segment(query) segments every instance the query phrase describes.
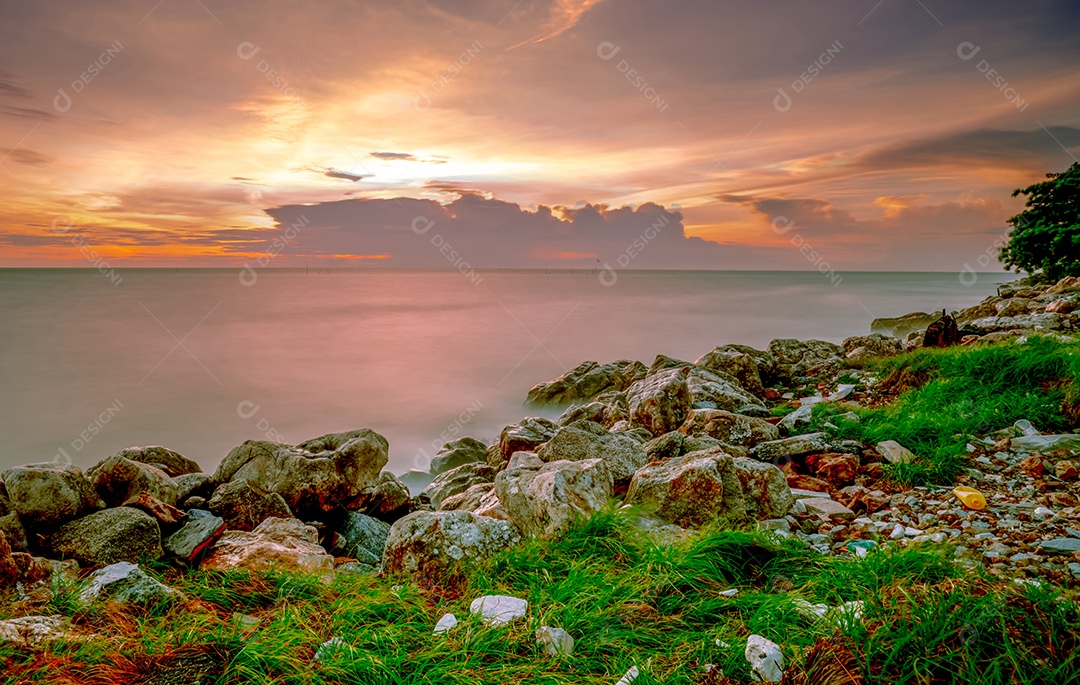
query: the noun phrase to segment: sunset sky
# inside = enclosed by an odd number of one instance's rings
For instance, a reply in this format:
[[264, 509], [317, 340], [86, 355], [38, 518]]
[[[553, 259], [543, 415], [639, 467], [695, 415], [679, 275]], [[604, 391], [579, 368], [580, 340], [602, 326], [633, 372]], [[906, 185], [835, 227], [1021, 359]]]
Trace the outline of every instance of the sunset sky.
[[115, 0], [85, 2], [0, 2], [0, 266], [197, 266], [234, 266], [260, 258], [274, 266], [454, 267], [450, 254], [474, 267], [571, 267], [625, 261], [628, 268], [712, 268], [888, 270], [999, 270], [996, 262], [980, 263], [1023, 203], [1009, 193], [1073, 162], [1080, 154], [1080, 4], [1073, 2], [902, 0], [823, 2], [584, 0], [329, 1]]

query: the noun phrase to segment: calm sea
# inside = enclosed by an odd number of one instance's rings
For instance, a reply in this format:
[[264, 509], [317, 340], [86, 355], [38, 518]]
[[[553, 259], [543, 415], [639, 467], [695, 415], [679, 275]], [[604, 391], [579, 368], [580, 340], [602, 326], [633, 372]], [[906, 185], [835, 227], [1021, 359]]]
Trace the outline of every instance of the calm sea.
[[110, 277], [95, 270], [0, 270], [0, 467], [65, 458], [85, 468], [126, 446], [160, 444], [179, 451], [211, 471], [231, 448], [253, 437], [295, 443], [327, 433], [369, 426], [389, 438], [391, 471], [424, 468], [443, 440], [468, 434], [485, 440], [529, 412], [521, 404], [530, 386], [554, 377], [585, 360], [640, 359], [648, 364], [658, 352], [691, 361], [721, 343], [741, 343], [762, 347], [775, 337], [817, 338], [838, 342], [848, 336], [868, 333], [872, 317], [970, 306], [995, 290], [1008, 274], [979, 274], [976, 284], [964, 285], [956, 273], [844, 273], [838, 284], [816, 272], [619, 272], [616, 280], [590, 272], [479, 271], [469, 276], [453, 271], [259, 271], [254, 279], [238, 270], [119, 270]]

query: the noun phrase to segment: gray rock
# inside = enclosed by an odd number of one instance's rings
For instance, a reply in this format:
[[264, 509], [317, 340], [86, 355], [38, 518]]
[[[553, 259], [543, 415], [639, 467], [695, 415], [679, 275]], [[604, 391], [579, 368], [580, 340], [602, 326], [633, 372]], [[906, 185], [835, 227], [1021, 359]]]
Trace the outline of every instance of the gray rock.
[[227, 531], [216, 543], [211, 554], [201, 562], [201, 568], [205, 570], [230, 571], [244, 571], [262, 573], [267, 571], [296, 572], [318, 575], [325, 583], [333, 579], [334, 571], [334, 560], [318, 542], [318, 529], [295, 519], [268, 518], [252, 531]]
[[591, 421], [598, 423], [603, 423], [607, 406], [601, 402], [594, 401], [586, 404], [573, 404], [565, 410], [555, 422], [558, 427], [567, 426], [580, 420]]
[[174, 478], [177, 492], [177, 502], [183, 504], [190, 496], [199, 496], [207, 498], [213, 495], [213, 485], [212, 478], [209, 474], [203, 473], [187, 473]]
[[419, 493], [425, 489], [433, 480], [434, 476], [428, 472], [413, 468], [398, 478], [406, 487], [410, 493]]
[[679, 427], [679, 432], [689, 436], [704, 434], [728, 444], [739, 446], [753, 447], [759, 443], [779, 439], [779, 429], [765, 420], [720, 410], [705, 410], [692, 410], [683, 426]]
[[[505, 427], [500, 435], [498, 456], [502, 462], [508, 461], [516, 451], [534, 451], [553, 436], [556, 432], [558, 427], [551, 421], [545, 418], [537, 417], [527, 417], [515, 424]], [[491, 460], [489, 452], [489, 465]]]
[[[724, 373], [734, 378], [743, 389], [757, 397], [763, 396], [763, 386], [760, 366], [758, 360], [767, 353], [756, 351], [758, 359], [736, 346], [727, 345], [718, 347], [695, 361], [695, 366], [711, 371]], [[769, 368], [775, 365], [775, 358], [765, 365]]]
[[645, 376], [646, 368], [640, 361], [622, 360], [602, 365], [592, 361], [584, 362], [556, 379], [536, 385], [528, 392], [527, 403], [539, 405], [565, 405], [574, 402], [589, 401], [601, 393], [609, 389], [624, 390], [633, 382]]
[[387, 573], [402, 572], [439, 576], [451, 572], [460, 564], [489, 557], [498, 551], [522, 541], [521, 533], [513, 523], [460, 511], [417, 511], [393, 523], [383, 554], [383, 568]]
[[574, 640], [566, 631], [560, 628], [548, 626], [541, 626], [535, 633], [536, 640], [545, 654], [551, 656], [567, 656], [572, 654], [574, 646]]
[[538, 469], [526, 468], [507, 469], [499, 473], [495, 482], [495, 491], [502, 506], [512, 521], [527, 535], [551, 538], [566, 533], [576, 521], [588, 518], [604, 507], [613, 494], [613, 481], [607, 463], [601, 459], [587, 459], [578, 461], [563, 460], [546, 463]]
[[57, 640], [67, 637], [71, 629], [71, 619], [66, 616], [26, 616], [0, 621], [0, 646], [7, 644], [13, 647], [28, 649], [37, 649]]
[[870, 335], [850, 337], [844, 340], [842, 346], [848, 359], [859, 359], [890, 356], [903, 353], [903, 343], [899, 338], [875, 333]]
[[151, 606], [166, 602], [185, 601], [186, 597], [182, 592], [161, 583], [148, 575], [136, 564], [125, 562], [119, 562], [107, 566], [93, 573], [78, 594], [78, 600], [84, 604], [106, 599], [117, 603], [144, 606]]
[[211, 515], [206, 517], [198, 518], [191, 520], [180, 529], [164, 541], [163, 546], [165, 551], [175, 557], [189, 562], [194, 560], [212, 544], [226, 529], [226, 523], [222, 518]]
[[388, 457], [388, 443], [384, 437], [367, 428], [345, 433], [330, 434], [301, 443], [294, 447], [269, 442], [249, 441], [231, 451], [214, 473], [214, 482], [221, 483], [244, 479], [265, 490], [280, 494], [292, 512], [302, 517], [315, 519], [339, 509], [345, 503], [352, 502], [368, 487], [376, 484]]
[[430, 467], [430, 471], [433, 476], [469, 463], [481, 462], [486, 463], [486, 457], [487, 445], [471, 437], [464, 437], [445, 443], [433, 458]]
[[876, 447], [879, 453], [888, 462], [894, 464], [910, 463], [915, 457], [913, 453], [895, 441], [888, 440], [877, 443]]
[[104, 460], [88, 470], [87, 476], [100, 497], [108, 506], [116, 507], [144, 492], [156, 499], [171, 506], [176, 506], [178, 490], [174, 480], [162, 470], [152, 465], [131, 460], [119, 455], [114, 455]]
[[429, 499], [435, 508], [439, 508], [444, 500], [454, 495], [460, 494], [477, 484], [493, 484], [496, 472], [495, 468], [485, 463], [470, 463], [443, 473], [437, 476], [430, 485], [425, 488], [422, 494]]
[[751, 634], [748, 639], [744, 655], [751, 667], [755, 680], [771, 683], [781, 681], [783, 677], [784, 658], [779, 645], [761, 636]]
[[478, 615], [484, 624], [491, 627], [502, 626], [527, 615], [529, 605], [526, 600], [504, 595], [485, 595], [474, 600], [470, 605], [470, 613]]
[[152, 517], [141, 511], [130, 507], [119, 507], [100, 511], [64, 524], [49, 539], [47, 545], [53, 555], [63, 559], [72, 558], [87, 566], [106, 566], [123, 561], [135, 563], [144, 558], [155, 559], [162, 557], [161, 536], [158, 522]]
[[356, 510], [390, 523], [411, 511], [411, 498], [410, 491], [402, 481], [389, 471], [382, 471], [375, 483], [364, 488], [359, 496], [350, 503], [343, 503], [347, 509]]
[[682, 451], [684, 436], [677, 431], [673, 431], [651, 440], [644, 445], [644, 449], [647, 461], [654, 461], [679, 456]]
[[433, 630], [433, 634], [438, 634], [446, 632], [450, 630], [458, 625], [458, 621], [455, 615], [451, 613], [448, 613], [443, 615], [435, 625]]
[[846, 354], [843, 347], [829, 342], [818, 340], [799, 341], [794, 339], [777, 339], [770, 342], [767, 350], [777, 359], [777, 373], [781, 378], [792, 380], [803, 377], [813, 377], [830, 374], [844, 367]]
[[601, 459], [606, 463], [610, 475], [617, 482], [628, 482], [636, 470], [646, 463], [646, 454], [641, 442], [624, 433], [610, 432], [599, 424], [588, 421], [580, 421], [559, 429], [554, 436], [537, 451], [537, 455], [545, 462], [552, 462], [564, 460], [573, 461]]
[[772, 519], [782, 517], [788, 513], [795, 501], [783, 472], [774, 465], [747, 458], [734, 458], [732, 462], [741, 484], [747, 516], [757, 519]]
[[253, 530], [263, 521], [272, 517], [289, 519], [294, 516], [283, 497], [275, 492], [270, 492], [242, 478], [238, 478], [222, 485], [216, 489], [207, 506], [214, 515], [223, 518], [229, 529], [247, 531]]
[[786, 435], [794, 435], [799, 433], [801, 428], [810, 424], [812, 419], [812, 415], [813, 405], [802, 405], [792, 412], [784, 416], [777, 425], [780, 432]]
[[734, 520], [745, 518], [746, 513], [740, 479], [730, 456], [718, 450], [692, 453], [660, 463], [651, 463], [641, 468], [634, 476], [625, 499], [627, 504], [642, 506], [664, 519], [683, 528], [699, 527], [719, 518]]
[[1060, 538], [1042, 541], [1039, 546], [1042, 551], [1052, 553], [1069, 553], [1080, 552], [1080, 539], [1070, 537], [1068, 538]]
[[810, 433], [778, 440], [773, 440], [760, 443], [754, 448], [753, 453], [756, 458], [762, 461], [769, 461], [775, 463], [780, 463], [811, 454], [822, 452], [829, 449], [828, 439], [825, 433]]
[[335, 574], [343, 576], [356, 575], [366, 576], [373, 575], [377, 572], [376, 566], [356, 561], [343, 563], [335, 569]]
[[766, 409], [755, 395], [741, 387], [736, 379], [728, 374], [694, 366], [690, 370], [687, 380], [692, 402], [697, 403], [704, 402], [711, 403], [716, 408], [731, 411], [744, 407], [756, 407], [767, 413]]
[[119, 451], [114, 455], [133, 461], [151, 465], [161, 470], [174, 479], [183, 475], [202, 472], [200, 466], [192, 460], [173, 450], [160, 446], [147, 446], [143, 447], [132, 447]]
[[0, 478], [4, 483], [10, 507], [17, 513], [22, 524], [31, 529], [49, 529], [103, 508], [103, 503], [90, 482], [79, 468], [69, 464], [48, 462], [21, 466], [4, 471]]
[[911, 333], [924, 329], [939, 318], [939, 314], [935, 313], [914, 312], [901, 317], [887, 318], [875, 318], [871, 324], [871, 333], [882, 333], [889, 336], [904, 339]]
[[854, 512], [846, 507], [830, 498], [820, 497], [810, 497], [799, 500], [804, 504], [807, 513], [814, 515], [821, 515], [838, 520], [853, 520], [855, 517]]
[[361, 562], [374, 566], [380, 565], [383, 552], [390, 529], [390, 525], [375, 518], [354, 512], [350, 512], [346, 518], [341, 532], [345, 540], [342, 546], [345, 555], [356, 559]]
[[691, 367], [687, 366], [680, 368], [666, 368], [657, 371], [636, 382], [626, 390], [631, 425], [644, 427], [655, 437], [677, 429], [684, 422], [689, 414], [692, 401], [687, 381]]

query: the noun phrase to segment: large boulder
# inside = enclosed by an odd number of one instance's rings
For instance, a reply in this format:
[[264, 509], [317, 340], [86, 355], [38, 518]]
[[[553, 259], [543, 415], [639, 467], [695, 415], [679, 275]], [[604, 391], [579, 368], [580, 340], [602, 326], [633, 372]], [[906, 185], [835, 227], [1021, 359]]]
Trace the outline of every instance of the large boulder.
[[383, 569], [390, 573], [402, 571], [436, 577], [453, 571], [458, 565], [489, 557], [497, 552], [521, 541], [521, 531], [512, 523], [461, 511], [418, 511], [404, 517], [393, 524], [383, 553]]
[[163, 471], [174, 478], [187, 474], [197, 473], [202, 470], [196, 462], [173, 450], [160, 446], [146, 446], [144, 447], [132, 447], [119, 451], [114, 455], [133, 461], [151, 465]]
[[696, 367], [728, 376], [733, 377], [743, 389], [757, 397], [762, 397], [764, 392], [761, 371], [757, 360], [751, 355], [735, 346], [729, 345], [716, 347], [710, 352], [697, 359], [694, 363]]
[[902, 341], [895, 337], [875, 333], [867, 336], [853, 336], [844, 340], [842, 346], [848, 359], [859, 359], [890, 356], [902, 353], [904, 349]]
[[432, 459], [429, 471], [433, 476], [469, 463], [486, 462], [487, 445], [473, 437], [464, 437], [445, 443]]
[[758, 443], [779, 438], [779, 429], [765, 420], [721, 410], [707, 409], [698, 409], [691, 412], [685, 423], [678, 428], [679, 432], [688, 436], [703, 434], [728, 444], [739, 446], [752, 447]]
[[104, 502], [111, 507], [119, 506], [143, 492], [160, 501], [172, 506], [177, 503], [178, 489], [174, 480], [166, 473], [160, 469], [147, 463], [137, 462], [119, 455], [114, 455], [104, 460], [88, 470], [87, 476]]
[[342, 541], [338, 544], [345, 555], [372, 566], [378, 566], [381, 562], [382, 555], [391, 526], [387, 523], [372, 517], [354, 512], [350, 512], [346, 518], [341, 531]]
[[594, 458], [574, 461], [563, 460], [546, 463], [538, 469], [518, 468], [504, 470], [496, 477], [495, 488], [500, 502], [512, 521], [527, 535], [551, 538], [567, 532], [573, 523], [581, 519], [586, 519], [603, 508], [613, 495], [613, 480], [607, 463], [602, 459]]
[[692, 402], [700, 407], [700, 403], [709, 403], [715, 408], [731, 411], [745, 411], [751, 406], [760, 412], [767, 414], [767, 410], [758, 398], [742, 388], [734, 377], [724, 373], [696, 367], [691, 367], [687, 380]]
[[29, 543], [27, 532], [20, 519], [17, 513], [12, 512], [0, 516], [0, 532], [6, 536], [7, 540], [13, 551], [24, 551], [28, 549]]
[[440, 507], [443, 501], [452, 496], [462, 493], [477, 484], [492, 484], [496, 474], [496, 468], [484, 463], [470, 463], [439, 475], [432, 482], [421, 494], [429, 499], [431, 503], [436, 509]]
[[602, 392], [611, 388], [624, 391], [631, 383], [645, 376], [646, 368], [640, 361], [622, 360], [602, 365], [589, 360], [553, 380], [536, 385], [528, 393], [527, 402], [536, 405], [562, 405], [591, 400]]
[[781, 379], [790, 380], [806, 377], [815, 377], [830, 374], [844, 367], [846, 352], [842, 346], [819, 340], [774, 339], [768, 346], [768, 350], [777, 359], [777, 372]]
[[598, 423], [604, 423], [608, 407], [604, 402], [594, 401], [583, 404], [574, 404], [569, 406], [555, 421], [556, 425], [560, 427], [566, 426], [581, 420], [592, 421]]
[[742, 489], [745, 509], [747, 516], [760, 520], [780, 518], [786, 515], [794, 503], [794, 498], [783, 472], [776, 466], [740, 456], [732, 461]]
[[910, 333], [925, 329], [938, 318], [938, 314], [915, 312], [900, 317], [886, 318], [875, 318], [871, 323], [871, 333], [880, 333], [901, 339], [905, 339]]
[[367, 487], [375, 483], [388, 459], [388, 443], [384, 437], [367, 428], [345, 433], [329, 434], [291, 447], [271, 442], [249, 441], [230, 451], [214, 474], [215, 483], [224, 483], [242, 478], [266, 490], [280, 494], [294, 513], [305, 518], [317, 518], [341, 508], [345, 503], [353, 501]]
[[283, 497], [275, 492], [270, 492], [241, 478], [225, 483], [216, 489], [207, 506], [213, 514], [223, 519], [230, 530], [251, 531], [265, 520], [272, 517], [286, 519], [294, 518], [292, 512]]
[[123, 561], [135, 563], [143, 559], [157, 559], [163, 555], [160, 527], [156, 520], [142, 511], [127, 506], [102, 510], [65, 524], [48, 538], [47, 547], [53, 556], [64, 559], [72, 558], [87, 566], [106, 566]]
[[411, 500], [410, 490], [399, 478], [389, 471], [383, 471], [374, 484], [364, 488], [359, 497], [349, 504], [347, 508], [356, 510], [384, 521], [391, 522], [404, 515], [409, 513]]
[[188, 562], [193, 561], [207, 549], [226, 529], [226, 523], [222, 518], [210, 515], [205, 517], [192, 520], [163, 541], [163, 546], [166, 552], [173, 556]]
[[646, 455], [643, 445], [636, 439], [625, 433], [610, 432], [599, 424], [589, 421], [580, 421], [559, 429], [557, 433], [536, 452], [543, 462], [554, 462], [562, 460], [577, 461], [583, 460], [602, 459], [606, 464], [608, 473], [616, 482], [629, 481], [635, 471], [646, 463]]
[[494, 492], [494, 484], [485, 482], [475, 484], [462, 492], [443, 499], [438, 510], [453, 510], [474, 511], [484, 505], [490, 494]]
[[775, 439], [757, 444], [753, 451], [755, 457], [762, 461], [768, 461], [778, 465], [815, 453], [825, 452], [829, 447], [828, 436], [824, 433], [809, 433], [781, 439]]
[[640, 505], [666, 520], [683, 528], [700, 527], [718, 518], [737, 520], [745, 517], [745, 505], [740, 479], [731, 457], [719, 449], [692, 453], [662, 462], [650, 463], [638, 471], [631, 482], [625, 500], [627, 504]]
[[654, 436], [658, 436], [678, 428], [686, 419], [692, 403], [690, 391], [687, 381], [690, 371], [690, 366], [678, 368], [663, 368], [636, 382], [626, 390], [631, 425], [644, 427]]
[[[498, 456], [500, 462], [507, 462], [516, 451], [534, 451], [542, 444], [546, 442], [556, 433], [557, 427], [553, 422], [545, 418], [537, 417], [528, 417], [515, 424], [505, 427], [500, 434]], [[490, 455], [488, 459], [489, 465], [491, 461]]]
[[211, 475], [199, 472], [186, 474], [174, 478], [177, 490], [177, 502], [182, 505], [190, 496], [197, 496], [208, 498], [213, 495], [214, 485]]
[[47, 530], [105, 507], [89, 480], [78, 467], [68, 464], [47, 462], [15, 467], [4, 471], [0, 478], [4, 482], [10, 507], [17, 513], [20, 521], [29, 528]]
[[227, 531], [217, 542], [212, 553], [202, 561], [201, 567], [207, 570], [230, 571], [240, 570], [256, 572], [274, 571], [287, 571], [318, 574], [326, 580], [332, 579], [334, 570], [334, 560], [318, 542], [318, 532], [313, 526], [309, 526], [296, 519], [268, 518], [252, 531]]

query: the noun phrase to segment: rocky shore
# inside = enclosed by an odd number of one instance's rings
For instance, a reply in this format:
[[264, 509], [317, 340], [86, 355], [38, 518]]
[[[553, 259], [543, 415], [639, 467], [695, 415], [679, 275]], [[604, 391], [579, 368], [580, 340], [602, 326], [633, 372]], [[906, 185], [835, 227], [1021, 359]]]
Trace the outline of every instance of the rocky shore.
[[[1023, 582], [1075, 589], [1080, 583], [1080, 434], [1046, 434], [1030, 423], [971, 426], [965, 470], [953, 485], [905, 487], [889, 476], [890, 467], [919, 457], [895, 439], [868, 443], [841, 438], [835, 424], [814, 422], [813, 407], [829, 404], [838, 420], [859, 421], [857, 410], [887, 404], [898, 392], [896, 379], [876, 379], [864, 362], [918, 348], [925, 342], [979, 346], [1035, 335], [1065, 336], [1080, 331], [1080, 282], [1068, 278], [1050, 287], [1004, 284], [997, 295], [952, 316], [955, 340], [944, 340], [933, 330], [941, 315], [921, 313], [873, 321], [871, 334], [835, 343], [778, 338], [763, 349], [723, 344], [691, 362], [660, 355], [648, 365], [639, 361], [587, 362], [528, 391], [527, 406], [566, 407], [556, 420], [527, 416], [487, 442], [468, 436], [443, 445], [427, 473], [413, 470], [399, 477], [386, 470], [389, 445], [370, 428], [327, 435], [294, 445], [249, 440], [230, 451], [213, 473], [165, 446], [133, 447], [109, 456], [85, 471], [65, 462], [32, 463], [0, 473], [0, 594], [15, 602], [59, 579], [81, 583], [78, 600], [90, 604], [104, 600], [140, 605], [183, 600], [183, 594], [148, 575], [147, 563], [220, 571], [297, 571], [331, 580], [339, 574], [407, 574], [423, 586], [441, 583], [463, 563], [484, 559], [529, 537], [555, 539], [615, 501], [638, 512], [634, 525], [658, 545], [670, 545], [704, 526], [756, 527], [802, 543], [823, 555], [862, 557], [881, 545], [955, 544], [956, 562]], [[53, 616], [27, 616], [0, 622], [0, 641], [34, 648], [66, 630]], [[985, 497], [985, 508], [966, 506], [953, 492], [954, 485], [972, 486]], [[481, 598], [479, 613], [498, 617], [514, 598]], [[556, 651], [567, 648], [560, 628], [549, 627], [539, 639]], [[761, 668], [768, 669], [769, 646], [757, 644]]]

